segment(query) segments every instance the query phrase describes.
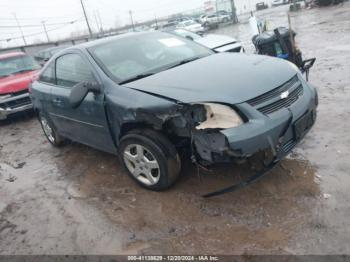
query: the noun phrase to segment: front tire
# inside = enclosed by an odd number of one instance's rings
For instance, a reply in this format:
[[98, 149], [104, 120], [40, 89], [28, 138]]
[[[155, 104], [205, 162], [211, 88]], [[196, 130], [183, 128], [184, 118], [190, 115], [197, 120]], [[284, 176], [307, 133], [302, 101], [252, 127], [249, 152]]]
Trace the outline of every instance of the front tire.
[[147, 129], [141, 129], [130, 132], [121, 139], [119, 150], [119, 156], [131, 178], [144, 188], [155, 191], [160, 191], [168, 188], [173, 185], [179, 176], [181, 167], [180, 159], [175, 148], [169, 140], [159, 132]]
[[57, 134], [57, 133], [54, 127], [48, 119], [43, 113], [39, 112], [38, 117], [40, 123], [43, 131], [47, 139], [53, 146], [58, 147], [63, 145], [64, 143], [64, 138]]

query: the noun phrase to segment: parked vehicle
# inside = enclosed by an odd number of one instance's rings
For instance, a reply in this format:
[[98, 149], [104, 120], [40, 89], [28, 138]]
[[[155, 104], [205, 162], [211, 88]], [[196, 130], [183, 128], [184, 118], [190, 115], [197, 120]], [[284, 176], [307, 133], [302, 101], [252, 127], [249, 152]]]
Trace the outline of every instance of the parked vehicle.
[[226, 23], [230, 21], [231, 19], [232, 21], [232, 14], [231, 14], [224, 10], [219, 10], [221, 11], [217, 11], [216, 14], [218, 16], [220, 23]]
[[256, 9], [257, 11], [261, 10], [269, 8], [268, 7], [268, 5], [263, 2], [260, 2], [256, 4]]
[[211, 49], [216, 52], [244, 52], [244, 49], [241, 43], [234, 38], [228, 36], [215, 34], [207, 34], [202, 36], [184, 29], [175, 29], [177, 30], [170, 31], [170, 32], [183, 37], [187, 38], [203, 45]]
[[272, 2], [272, 6], [278, 6], [282, 5], [289, 4], [290, 1], [288, 0], [273, 0]]
[[29, 96], [28, 89], [29, 84], [36, 78], [38, 71], [41, 67], [31, 56], [21, 52], [14, 52], [0, 55], [0, 120], [6, 119], [9, 115], [27, 110], [32, 109], [32, 104]]
[[168, 23], [176, 22], [177, 23], [189, 20], [194, 20], [190, 17], [184, 16], [180, 16], [182, 17], [177, 17], [169, 20]]
[[218, 27], [219, 23], [221, 22], [219, 17], [215, 14], [210, 14], [212, 15], [205, 15], [200, 17], [201, 24], [205, 27], [210, 28], [214, 28]]
[[207, 15], [205, 14], [200, 15], [197, 19], [197, 21], [203, 25], [206, 19]]
[[296, 67], [288, 61], [267, 56], [232, 53], [215, 53], [211, 50], [188, 39], [163, 32], [149, 32], [125, 34], [89, 42], [69, 48], [54, 56], [45, 66], [38, 80], [32, 84], [32, 99], [45, 135], [54, 146], [62, 145], [66, 138], [118, 155], [132, 179], [145, 188], [153, 190], [163, 190], [172, 185], [179, 176], [181, 165], [179, 151], [187, 150], [194, 163], [208, 164], [238, 160], [244, 160], [260, 151], [265, 151], [274, 153], [273, 164], [277, 163], [304, 137], [315, 121], [317, 102], [317, 91], [305, 81]]
[[40, 51], [34, 55], [34, 59], [42, 66], [56, 53], [65, 48], [67, 48], [67, 46], [57, 46], [49, 48]]
[[201, 24], [197, 23], [192, 20], [188, 20], [186, 21], [185, 21], [178, 23], [177, 28], [179, 28], [190, 31], [191, 32], [196, 33], [203, 34], [205, 30]]
[[165, 30], [172, 30], [176, 28], [177, 28], [178, 22], [169, 22], [167, 23], [162, 25], [162, 29]]

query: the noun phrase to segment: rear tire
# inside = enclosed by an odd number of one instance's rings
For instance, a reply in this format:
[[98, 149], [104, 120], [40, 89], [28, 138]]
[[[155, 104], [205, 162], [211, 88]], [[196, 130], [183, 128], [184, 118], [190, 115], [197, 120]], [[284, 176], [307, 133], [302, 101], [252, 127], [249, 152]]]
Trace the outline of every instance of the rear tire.
[[162, 133], [147, 129], [138, 129], [130, 132], [121, 139], [118, 151], [120, 159], [124, 165], [130, 177], [141, 186], [149, 190], [158, 191], [164, 190], [172, 186], [179, 177], [181, 166], [181, 162], [175, 147]]
[[65, 140], [64, 138], [57, 134], [57, 133], [54, 127], [49, 119], [41, 112], [39, 112], [38, 117], [40, 123], [45, 136], [46, 136], [47, 139], [53, 146], [58, 147], [62, 146], [64, 144]]

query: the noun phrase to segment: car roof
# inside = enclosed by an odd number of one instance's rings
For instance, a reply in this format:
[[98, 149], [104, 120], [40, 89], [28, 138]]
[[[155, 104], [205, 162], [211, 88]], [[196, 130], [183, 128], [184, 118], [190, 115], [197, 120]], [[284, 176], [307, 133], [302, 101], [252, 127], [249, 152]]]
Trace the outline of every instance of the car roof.
[[22, 56], [27, 55], [26, 53], [22, 52], [9, 52], [11, 53], [0, 54], [0, 60], [3, 59], [9, 58], [11, 57]]

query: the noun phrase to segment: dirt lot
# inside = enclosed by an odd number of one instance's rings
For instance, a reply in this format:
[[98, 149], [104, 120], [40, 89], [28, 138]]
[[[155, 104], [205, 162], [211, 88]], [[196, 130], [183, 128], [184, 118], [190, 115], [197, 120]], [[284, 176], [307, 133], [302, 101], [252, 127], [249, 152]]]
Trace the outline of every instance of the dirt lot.
[[[248, 166], [220, 166], [210, 172], [201, 171], [202, 181], [198, 180], [197, 169], [185, 163], [182, 179], [171, 190], [160, 193], [151, 192], [141, 189], [128, 178], [115, 157], [78, 144], [70, 144], [61, 149], [52, 148], [45, 139], [36, 119], [31, 115], [13, 118], [0, 124], [0, 254], [184, 254], [188, 253], [243, 254], [350, 254], [350, 160], [350, 15], [350, 1], [342, 6], [308, 10], [293, 14], [292, 20], [300, 47], [307, 57], [317, 57], [317, 62], [311, 73], [311, 83], [317, 87], [320, 100], [316, 125], [301, 144], [276, 168], [256, 183], [242, 190], [211, 199], [203, 199], [199, 195], [219, 188], [251, 173]], [[217, 29], [216, 31], [242, 39], [248, 51], [252, 52], [248, 23]], [[270, 19], [270, 26], [286, 25], [285, 6], [265, 10], [257, 15]]]

